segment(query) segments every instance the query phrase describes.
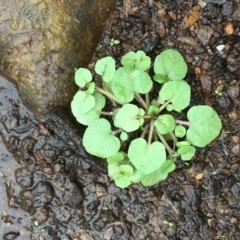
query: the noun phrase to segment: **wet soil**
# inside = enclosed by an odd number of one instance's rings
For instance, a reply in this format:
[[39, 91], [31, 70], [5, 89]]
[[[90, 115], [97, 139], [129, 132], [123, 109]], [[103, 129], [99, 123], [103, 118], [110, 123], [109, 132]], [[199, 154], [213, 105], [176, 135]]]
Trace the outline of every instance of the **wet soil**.
[[[163, 0], [159, 1], [149, 0], [118, 0], [115, 10], [109, 20], [102, 39], [99, 44], [90, 67], [97, 59], [107, 55], [114, 56], [118, 61], [123, 54], [131, 50], [143, 49], [152, 59], [165, 48], [177, 48], [186, 59], [189, 69], [186, 79], [192, 87], [192, 105], [209, 104], [216, 110], [222, 119], [223, 125], [221, 136], [205, 148], [198, 150], [193, 160], [187, 166], [179, 160], [177, 170], [164, 181], [149, 188], [135, 184], [124, 190], [117, 188], [114, 183], [106, 174], [106, 166], [104, 161], [88, 155], [81, 146], [81, 138], [84, 128], [75, 122], [69, 110], [49, 114], [44, 122], [38, 122], [23, 105], [14, 84], [1, 77], [0, 82], [0, 197], [1, 208], [0, 235], [4, 240], [17, 239], [41, 239], [121, 240], [207, 240], [212, 239], [236, 240], [240, 239], [240, 143], [239, 139], [240, 125], [239, 76], [240, 30], [238, 1], [229, 1]], [[184, 27], [186, 14], [199, 3], [205, 6], [196, 22], [187, 28]], [[120, 44], [110, 45], [111, 38], [119, 40]], [[224, 49], [220, 51], [215, 47], [224, 44]]]

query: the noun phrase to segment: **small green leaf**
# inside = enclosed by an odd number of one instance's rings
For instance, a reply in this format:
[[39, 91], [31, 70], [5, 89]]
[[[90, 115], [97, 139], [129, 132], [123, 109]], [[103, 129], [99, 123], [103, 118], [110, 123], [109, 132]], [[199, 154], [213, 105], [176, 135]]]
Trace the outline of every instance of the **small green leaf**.
[[119, 44], [121, 42], [118, 40], [114, 40], [114, 44]]
[[136, 169], [145, 174], [148, 174], [153, 172], [162, 166], [162, 165], [166, 160], [166, 154], [164, 145], [161, 143], [156, 141], [149, 145], [144, 138], [137, 138], [132, 141], [129, 147], [128, 152], [128, 156], [130, 160], [134, 165]]
[[124, 160], [125, 158], [125, 154], [122, 152], [118, 152], [112, 155], [107, 158], [107, 163], [109, 164], [113, 164], [118, 163]]
[[195, 147], [191, 146], [184, 146], [180, 147], [177, 151], [177, 153], [181, 155], [181, 159], [184, 161], [186, 161], [191, 160], [194, 155], [196, 151]]
[[165, 134], [169, 133], [173, 131], [175, 127], [175, 121], [172, 115], [166, 114], [162, 115], [160, 115], [156, 121], [155, 120], [154, 124], [157, 130], [160, 134]]
[[134, 96], [133, 83], [131, 73], [132, 72], [128, 70], [125, 68], [121, 67], [117, 69], [112, 85], [112, 90], [114, 94], [119, 101], [123, 103], [131, 102], [133, 100]]
[[105, 99], [102, 95], [101, 93], [95, 92], [91, 95], [95, 98], [95, 105], [93, 109], [92, 109], [88, 112], [84, 114], [81, 113], [81, 111], [79, 111], [80, 107], [78, 103], [78, 102], [73, 100], [71, 103], [71, 107], [73, 115], [74, 115], [78, 122], [84, 125], [88, 125], [92, 122], [98, 119], [99, 119], [101, 110], [105, 105], [106, 100]]
[[78, 86], [82, 88], [85, 87], [86, 83], [90, 82], [91, 80], [92, 82], [92, 76], [91, 72], [87, 69], [83, 68], [79, 68], [75, 73], [75, 82]]
[[179, 148], [183, 146], [190, 146], [191, 145], [190, 142], [186, 141], [180, 141], [176, 143], [176, 146]]
[[190, 124], [190, 126], [187, 132], [187, 139], [191, 144], [199, 147], [203, 147], [205, 146], [215, 139], [220, 133], [222, 126], [221, 120], [217, 114], [211, 107], [207, 106], [195, 106], [190, 109], [187, 114]]
[[154, 64], [154, 70], [155, 74], [160, 74], [167, 77], [168, 79], [173, 80], [182, 80], [185, 76], [187, 72], [187, 64], [186, 64], [184, 59], [181, 54], [177, 51], [175, 50], [170, 49], [163, 51], [161, 54], [156, 57]]
[[[78, 91], [75, 95], [73, 99], [74, 104], [73, 107], [77, 106], [78, 110], [78, 111], [80, 114], [84, 114], [88, 112], [92, 109], [94, 108], [95, 104], [95, 100], [94, 96], [90, 95], [88, 95], [83, 91]], [[72, 109], [73, 111], [73, 108]]]
[[123, 174], [119, 173], [115, 175], [114, 176], [113, 178], [116, 185], [117, 186], [121, 188], [125, 188], [129, 186], [131, 183], [131, 182], [128, 176], [127, 176]]
[[111, 130], [111, 126], [109, 122], [107, 120], [103, 119], [99, 119], [89, 124], [89, 125], [84, 134], [83, 139], [83, 145], [88, 153], [103, 158], [107, 158], [116, 153], [120, 148], [120, 142], [118, 138], [112, 135]]
[[87, 90], [87, 94], [90, 95], [94, 93], [95, 89], [95, 87], [96, 83], [94, 82], [90, 82], [88, 85]]
[[116, 71], [115, 68], [115, 61], [112, 57], [108, 56], [97, 61], [95, 66], [95, 70], [97, 74], [101, 75], [103, 79], [105, 82], [109, 82], [113, 80]]
[[122, 141], [126, 141], [128, 138], [128, 134], [126, 132], [122, 132], [120, 135], [121, 142]]
[[171, 81], [164, 84], [159, 93], [159, 95], [161, 99], [166, 101], [170, 100], [173, 108], [175, 111], [180, 112], [189, 105], [190, 101], [190, 88], [189, 84], [185, 81], [184, 80], [180, 80], [178, 81]]
[[142, 118], [138, 118], [139, 114], [139, 109], [136, 105], [130, 104], [126, 103], [128, 104], [124, 104], [117, 113], [115, 117], [115, 121], [114, 124], [122, 129], [127, 132], [131, 132], [137, 130], [143, 124], [143, 120]]
[[133, 174], [133, 170], [132, 166], [128, 165], [120, 165], [119, 168], [121, 172], [125, 175], [130, 176]]
[[141, 181], [144, 186], [152, 186], [161, 181], [166, 179], [169, 173], [173, 171], [176, 167], [174, 163], [170, 160], [168, 160], [164, 163], [163, 163], [162, 167], [158, 169], [152, 173], [145, 175], [142, 177]]
[[132, 51], [128, 53], [123, 56], [121, 60], [121, 64], [124, 66], [135, 67], [135, 61], [136, 63], [135, 58], [135, 52], [132, 52]]
[[141, 51], [137, 51], [135, 57], [136, 62], [135, 64], [135, 68], [136, 68], [143, 71], [147, 70], [150, 66], [151, 65], [151, 61], [150, 57], [146, 56], [146, 55], [143, 51], [139, 50]]
[[129, 177], [130, 181], [134, 183], [139, 183], [140, 182], [143, 175], [142, 173], [138, 171], [134, 171], [134, 173], [130, 176]]
[[149, 75], [145, 72], [137, 69], [132, 72], [132, 76], [133, 86], [134, 92], [135, 92], [139, 93], [144, 94], [148, 93], [151, 89], [153, 85], [153, 83]]
[[186, 132], [186, 128], [181, 125], [178, 125], [175, 129], [174, 131], [176, 136], [176, 137], [181, 138], [183, 138], [185, 136]]
[[118, 165], [114, 164], [109, 164], [108, 167], [108, 175], [111, 177], [115, 177], [113, 176], [117, 174], [120, 173], [120, 170]]
[[172, 104], [168, 104], [166, 107], [167, 111], [171, 112], [172, 110], [173, 112], [173, 105]]
[[161, 84], [163, 84], [167, 82], [167, 80], [166, 76], [165, 76], [161, 74], [157, 74], [153, 76], [153, 79], [157, 82]]
[[148, 115], [157, 115], [159, 112], [160, 111], [159, 108], [153, 105], [150, 105], [149, 109], [148, 110]]
[[124, 66], [133, 67], [140, 70], [144, 71], [148, 69], [149, 68], [151, 64], [151, 60], [150, 57], [146, 56], [146, 54], [142, 51], [141, 50], [136, 52], [130, 52], [126, 54], [122, 57], [121, 64]]

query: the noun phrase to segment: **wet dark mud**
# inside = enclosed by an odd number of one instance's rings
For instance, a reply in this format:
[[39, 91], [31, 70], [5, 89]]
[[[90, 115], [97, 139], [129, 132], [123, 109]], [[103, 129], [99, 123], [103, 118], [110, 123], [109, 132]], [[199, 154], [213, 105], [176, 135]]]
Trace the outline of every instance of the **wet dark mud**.
[[[190, 68], [186, 79], [192, 87], [192, 105], [207, 104], [212, 106], [219, 114], [223, 123], [222, 135], [207, 147], [198, 150], [193, 160], [187, 166], [179, 160], [177, 170], [164, 181], [150, 188], [134, 185], [126, 189], [118, 189], [106, 174], [106, 166], [103, 160], [94, 158], [88, 155], [81, 146], [81, 139], [84, 129], [75, 122], [69, 110], [50, 113], [44, 122], [37, 122], [31, 113], [23, 105], [14, 84], [0, 77], [0, 189], [0, 215], [2, 220], [0, 224], [0, 235], [4, 240], [15, 239], [57, 239], [105, 240], [213, 240], [217, 239], [232, 240], [240, 240], [240, 138], [240, 120], [239, 81], [240, 25], [238, 18], [238, 1], [217, 1], [207, 0], [198, 21], [187, 29], [183, 28], [184, 17], [191, 8], [205, 1], [169, 1], [126, 0], [117, 2], [116, 9], [110, 18], [101, 42], [99, 44], [90, 67], [99, 58], [110, 55], [119, 60], [122, 55], [131, 50], [143, 49], [153, 58], [165, 48], [176, 48], [183, 54]], [[111, 46], [110, 44], [111, 39], [117, 39], [121, 43]], [[224, 49], [220, 51], [215, 47], [224, 44]]]

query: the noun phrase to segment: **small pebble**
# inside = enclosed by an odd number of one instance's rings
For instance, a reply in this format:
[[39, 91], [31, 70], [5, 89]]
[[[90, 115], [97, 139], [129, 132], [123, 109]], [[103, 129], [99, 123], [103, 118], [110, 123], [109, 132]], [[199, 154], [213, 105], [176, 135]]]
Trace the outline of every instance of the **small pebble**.
[[239, 142], [239, 136], [238, 135], [234, 135], [231, 137], [233, 141], [234, 142], [236, 143]]
[[220, 52], [222, 52], [222, 51], [225, 47], [225, 45], [223, 44], [219, 45], [215, 48]]
[[232, 120], [237, 120], [238, 119], [238, 115], [236, 111], [234, 110], [233, 110], [229, 112], [229, 118]]
[[238, 155], [240, 151], [240, 144], [236, 144], [231, 150], [231, 151], [233, 154]]
[[232, 22], [230, 22], [226, 25], [225, 29], [224, 29], [226, 34], [230, 35], [234, 33], [234, 27]]

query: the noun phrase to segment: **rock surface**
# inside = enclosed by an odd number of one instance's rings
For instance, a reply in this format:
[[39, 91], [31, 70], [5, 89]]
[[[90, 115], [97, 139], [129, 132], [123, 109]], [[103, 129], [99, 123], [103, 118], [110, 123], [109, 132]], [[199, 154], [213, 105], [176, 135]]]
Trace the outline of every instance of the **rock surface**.
[[115, 0], [105, 0], [103, 1], [95, 0], [24, 0], [20, 1], [16, 0], [1, 0], [0, 31], [0, 59], [1, 63], [0, 68], [13, 78], [17, 82], [20, 94], [26, 106], [34, 113], [37, 118], [42, 119], [46, 112], [51, 112], [64, 107], [68, 106], [77, 89], [74, 82], [74, 69], [87, 64], [91, 60], [93, 52], [101, 36], [106, 20], [109, 16], [115, 4]]

